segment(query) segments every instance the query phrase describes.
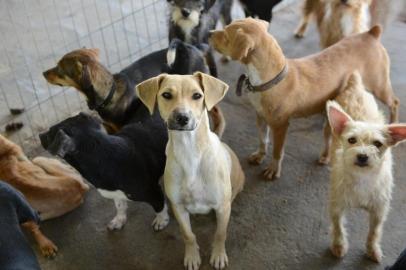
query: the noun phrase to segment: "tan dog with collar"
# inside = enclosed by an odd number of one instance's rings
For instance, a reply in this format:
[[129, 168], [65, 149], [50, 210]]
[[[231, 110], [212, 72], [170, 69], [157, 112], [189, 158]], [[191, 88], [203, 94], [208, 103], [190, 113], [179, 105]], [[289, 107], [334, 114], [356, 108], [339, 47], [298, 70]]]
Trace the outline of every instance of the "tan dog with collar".
[[[248, 158], [251, 164], [260, 164], [266, 156], [268, 145], [269, 128], [273, 131], [273, 159], [263, 175], [269, 180], [280, 177], [284, 144], [290, 118], [306, 117], [318, 113], [324, 112], [326, 101], [335, 97], [346, 84], [347, 80], [354, 70], [359, 70], [366, 86], [378, 98], [391, 108], [391, 121], [397, 121], [399, 100], [395, 97], [392, 89], [389, 74], [389, 58], [385, 49], [379, 41], [381, 29], [378, 25], [367, 32], [346, 38], [317, 54], [297, 59], [287, 59], [275, 39], [267, 31], [269, 22], [249, 18], [235, 21], [221, 30], [211, 32], [210, 42], [215, 49], [226, 56], [239, 61], [246, 66], [250, 84], [256, 86], [258, 91], [249, 93], [249, 97], [257, 113], [257, 125], [259, 133], [259, 149]], [[326, 146], [320, 159], [321, 163], [327, 163], [329, 159], [330, 129], [327, 124], [324, 130]], [[266, 91], [260, 88], [264, 85], [270, 85]]]
[[226, 144], [222, 143], [216, 134], [210, 131], [208, 116], [207, 112], [223, 98], [228, 88], [227, 84], [211, 76], [199, 72], [192, 75], [171, 75], [163, 74], [143, 82], [137, 86], [137, 94], [152, 113], [157, 102], [162, 117], [167, 124], [169, 139], [166, 151], [167, 159], [164, 176], [165, 191], [171, 203], [174, 214], [181, 228], [185, 244], [184, 266], [189, 270], [197, 270], [201, 263], [198, 244], [191, 228], [189, 214], [207, 214], [211, 209], [215, 211], [217, 219], [217, 229], [214, 237], [213, 248], [210, 260], [211, 265], [217, 269], [224, 269], [228, 263], [228, 259], [225, 248], [226, 233], [231, 210], [231, 204], [236, 195], [242, 190], [245, 178], [238, 159], [234, 153]]

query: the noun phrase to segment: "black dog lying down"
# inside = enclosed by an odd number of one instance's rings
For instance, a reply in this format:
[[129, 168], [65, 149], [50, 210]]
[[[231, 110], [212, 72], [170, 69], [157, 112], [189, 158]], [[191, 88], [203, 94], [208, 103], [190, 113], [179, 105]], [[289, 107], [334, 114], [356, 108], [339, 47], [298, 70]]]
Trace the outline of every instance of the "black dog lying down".
[[42, 234], [39, 230], [38, 224], [40, 220], [38, 215], [32, 207], [28, 203], [21, 193], [3, 181], [0, 181], [0, 270], [40, 270], [37, 259], [22, 231], [20, 225], [27, 229], [29, 229], [38, 243], [44, 255], [50, 256], [54, 256], [56, 251], [56, 246]]
[[163, 174], [166, 160], [165, 151], [167, 140], [167, 132], [163, 121], [153, 119], [160, 116], [155, 114], [152, 119], [141, 123], [134, 123], [127, 125], [114, 135], [110, 135], [103, 129], [100, 121], [84, 113], [80, 113], [79, 115], [69, 118], [53, 126], [46, 132], [40, 135], [41, 144], [47, 151], [64, 159], [81, 173], [83, 177], [96, 187], [101, 195], [106, 198], [113, 199], [118, 213], [108, 224], [109, 229], [121, 229], [126, 222], [127, 200], [147, 202], [152, 206], [157, 214], [152, 224], [155, 230], [161, 230], [168, 224], [169, 219], [163, 193], [158, 181]]
[[[115, 133], [128, 123], [143, 121], [150, 118], [150, 114], [145, 106], [135, 95], [135, 86], [139, 83], [162, 73], [177, 74], [191, 74], [197, 71], [208, 72], [208, 68], [205, 59], [209, 47], [206, 45], [199, 45], [193, 46], [185, 43], [175, 38], [170, 44], [168, 48], [154, 52], [141, 58], [118, 73], [113, 74], [99, 62], [99, 54], [98, 49], [83, 49], [75, 50], [63, 56], [58, 62], [57, 66], [42, 73], [48, 82], [55, 85], [73, 87], [86, 96], [88, 107], [92, 110], [96, 110], [104, 121], [104, 125], [110, 133]], [[168, 55], [169, 64], [167, 62], [167, 51]]]

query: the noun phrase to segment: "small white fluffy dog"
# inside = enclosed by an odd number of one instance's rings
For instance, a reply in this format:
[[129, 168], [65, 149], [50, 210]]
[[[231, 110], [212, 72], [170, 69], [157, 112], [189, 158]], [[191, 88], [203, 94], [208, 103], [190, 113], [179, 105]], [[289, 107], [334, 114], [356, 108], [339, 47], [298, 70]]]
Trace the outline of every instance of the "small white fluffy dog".
[[380, 243], [383, 225], [390, 207], [391, 195], [393, 185], [392, 166], [392, 156], [390, 148], [406, 138], [406, 124], [385, 125], [383, 116], [379, 110], [373, 96], [364, 89], [360, 75], [357, 73], [352, 75], [345, 90], [337, 97], [336, 102], [330, 100], [327, 104], [327, 112], [333, 135], [332, 152], [333, 150], [330, 195], [330, 214], [332, 225], [332, 238], [331, 251], [337, 257], [343, 257], [349, 249], [344, 224], [344, 212], [349, 208], [362, 208], [369, 212], [369, 232], [366, 245], [368, 257], [376, 262], [380, 262], [382, 258]]

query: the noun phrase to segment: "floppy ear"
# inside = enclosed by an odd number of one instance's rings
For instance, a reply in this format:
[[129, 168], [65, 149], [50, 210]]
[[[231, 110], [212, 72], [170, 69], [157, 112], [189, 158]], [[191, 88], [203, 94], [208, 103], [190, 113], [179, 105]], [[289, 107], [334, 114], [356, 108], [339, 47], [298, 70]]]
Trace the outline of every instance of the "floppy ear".
[[245, 34], [243, 30], [240, 27], [235, 33], [235, 35], [232, 44], [232, 49], [230, 55], [234, 60], [238, 60], [240, 61], [248, 56], [249, 52], [254, 49], [255, 44], [253, 40], [249, 35]]
[[206, 108], [210, 111], [225, 95], [229, 87], [227, 84], [220, 80], [216, 78], [201, 72], [196, 72], [192, 75], [195, 77], [199, 80], [204, 92], [205, 100], [204, 98]]
[[390, 139], [389, 144], [391, 145], [395, 145], [402, 141], [406, 139], [406, 124], [390, 124], [392, 125], [387, 125], [388, 133]]
[[52, 154], [60, 157], [64, 159], [65, 155], [73, 151], [76, 147], [73, 139], [66, 134], [61, 128], [57, 133], [52, 142], [49, 146], [47, 150]]
[[136, 93], [137, 95], [146, 106], [150, 112], [151, 116], [153, 114], [156, 101], [156, 97], [158, 92], [160, 88], [160, 85], [163, 80], [166, 76], [168, 74], [161, 74], [161, 75], [154, 77], [142, 82], [136, 86]]
[[329, 123], [331, 128], [334, 135], [339, 136], [341, 135], [345, 128], [347, 124], [347, 123], [352, 121], [351, 117], [343, 111], [340, 105], [334, 101], [328, 101], [327, 104], [327, 114]]

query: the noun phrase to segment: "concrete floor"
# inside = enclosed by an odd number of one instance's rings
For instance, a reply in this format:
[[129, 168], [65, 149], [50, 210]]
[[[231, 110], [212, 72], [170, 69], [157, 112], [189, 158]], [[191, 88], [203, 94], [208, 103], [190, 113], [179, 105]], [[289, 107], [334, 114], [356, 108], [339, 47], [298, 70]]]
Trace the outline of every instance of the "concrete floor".
[[[236, 97], [234, 91], [237, 78], [243, 71], [237, 63], [219, 64], [220, 78], [229, 83], [231, 88], [226, 98], [221, 104], [228, 122], [224, 140], [234, 149], [241, 160], [247, 179], [245, 189], [233, 204], [226, 245], [230, 263], [229, 269], [279, 269], [302, 269], [381, 269], [392, 262], [406, 246], [406, 161], [406, 144], [398, 146], [394, 151], [395, 163], [394, 173], [396, 185], [393, 198], [391, 211], [385, 226], [382, 244], [385, 256], [382, 264], [378, 265], [366, 259], [364, 245], [367, 232], [367, 215], [360, 211], [350, 211], [347, 226], [350, 237], [350, 250], [343, 260], [334, 259], [329, 251], [329, 223], [327, 211], [327, 191], [329, 183], [329, 169], [316, 164], [322, 141], [322, 117], [315, 117], [293, 121], [290, 126], [281, 178], [274, 182], [264, 182], [259, 175], [269, 158], [259, 168], [247, 165], [246, 158], [257, 146], [254, 112], [245, 99]], [[121, 232], [108, 232], [105, 226], [115, 213], [113, 202], [103, 199], [93, 188], [89, 193], [83, 206], [63, 217], [42, 223], [43, 230], [59, 247], [59, 255], [53, 260], [39, 259], [44, 270], [66, 270], [135, 269], [139, 270], [156, 269], [182, 269], [184, 247], [177, 223], [173, 217], [168, 227], [160, 232], [154, 232], [150, 226], [154, 216], [152, 208], [142, 203], [131, 203], [128, 211], [129, 221]], [[285, 9], [275, 15], [271, 31], [280, 43], [286, 55], [290, 57], [304, 56], [319, 50], [318, 37], [313, 25], [305, 39], [298, 41], [291, 36], [298, 20], [297, 5]], [[400, 120], [406, 121], [406, 76], [402, 73], [406, 68], [406, 23], [393, 22], [382, 39], [392, 59], [392, 80], [395, 91], [402, 101]], [[209, 262], [211, 242], [215, 227], [215, 216], [211, 215], [192, 217], [193, 229], [197, 236], [202, 258], [202, 269], [211, 269]]]

